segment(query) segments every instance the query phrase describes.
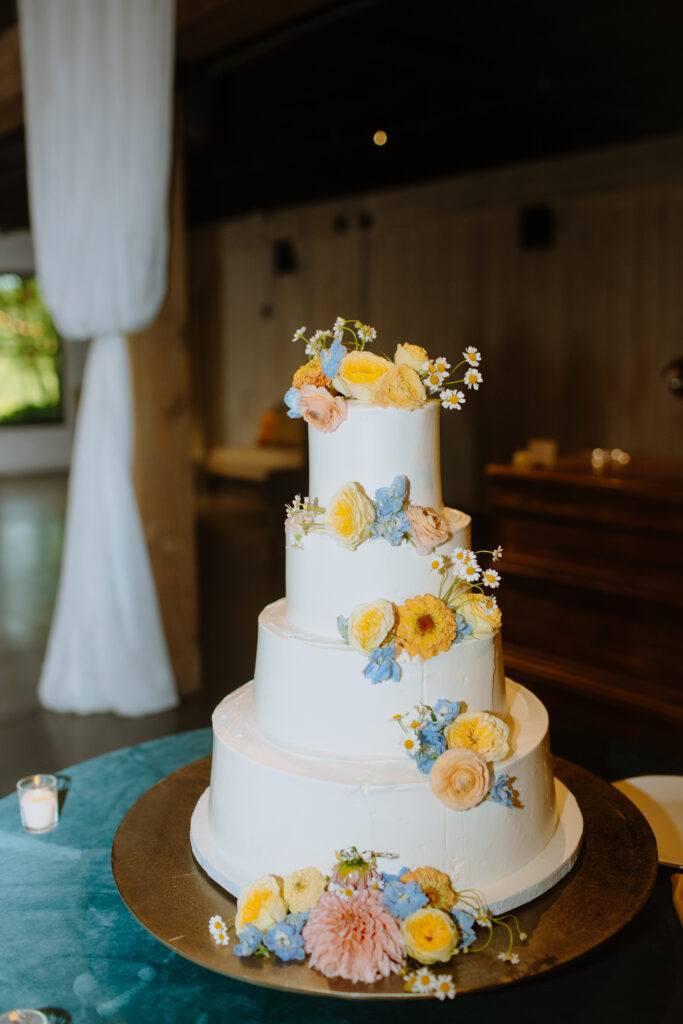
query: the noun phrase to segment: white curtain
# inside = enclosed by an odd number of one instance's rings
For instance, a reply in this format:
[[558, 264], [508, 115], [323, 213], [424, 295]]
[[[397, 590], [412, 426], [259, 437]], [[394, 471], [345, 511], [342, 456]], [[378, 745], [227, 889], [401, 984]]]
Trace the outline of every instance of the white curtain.
[[143, 329], [155, 316], [166, 292], [168, 194], [171, 156], [174, 0], [20, 0], [19, 6], [31, 214], [37, 271], [47, 306], [64, 338], [91, 339], [74, 441], [61, 578], [39, 690], [40, 701], [49, 709], [82, 713], [113, 711], [123, 715], [142, 715], [166, 709], [178, 703], [131, 475], [132, 447], [131, 385], [125, 334]]

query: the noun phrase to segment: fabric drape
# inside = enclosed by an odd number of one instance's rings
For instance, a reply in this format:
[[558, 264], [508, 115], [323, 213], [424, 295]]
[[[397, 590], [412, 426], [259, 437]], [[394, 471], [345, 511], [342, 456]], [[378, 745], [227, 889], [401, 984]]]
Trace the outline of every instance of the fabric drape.
[[39, 689], [40, 700], [49, 709], [82, 713], [113, 711], [126, 715], [146, 714], [172, 707], [177, 700], [145, 541], [132, 483], [132, 424], [130, 372], [125, 334], [139, 331], [153, 319], [165, 295], [168, 240], [168, 201], [171, 155], [174, 0], [20, 0], [19, 6], [31, 218], [38, 277], [48, 308], [65, 339], [91, 339], [74, 439], [61, 578]]

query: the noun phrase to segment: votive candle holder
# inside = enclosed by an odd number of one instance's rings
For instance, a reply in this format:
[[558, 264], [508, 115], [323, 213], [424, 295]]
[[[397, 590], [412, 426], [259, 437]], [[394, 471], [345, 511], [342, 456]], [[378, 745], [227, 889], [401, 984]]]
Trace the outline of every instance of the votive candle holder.
[[17, 784], [17, 788], [22, 826], [25, 831], [36, 834], [45, 833], [55, 828], [58, 823], [59, 813], [57, 779], [54, 775], [37, 774], [21, 779]]

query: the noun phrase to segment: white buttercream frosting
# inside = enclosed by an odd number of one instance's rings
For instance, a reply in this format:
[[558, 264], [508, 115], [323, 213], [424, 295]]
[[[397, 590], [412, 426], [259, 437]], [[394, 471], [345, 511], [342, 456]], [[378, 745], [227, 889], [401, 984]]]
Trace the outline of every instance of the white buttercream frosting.
[[309, 494], [325, 506], [343, 483], [350, 481], [359, 482], [372, 499], [378, 487], [388, 486], [396, 475], [405, 475], [410, 483], [409, 499], [411, 503], [426, 506], [438, 511], [442, 508], [441, 482], [439, 459], [439, 403], [431, 400], [419, 409], [383, 408], [349, 400], [347, 418], [334, 433], [327, 434], [308, 426], [309, 455]]

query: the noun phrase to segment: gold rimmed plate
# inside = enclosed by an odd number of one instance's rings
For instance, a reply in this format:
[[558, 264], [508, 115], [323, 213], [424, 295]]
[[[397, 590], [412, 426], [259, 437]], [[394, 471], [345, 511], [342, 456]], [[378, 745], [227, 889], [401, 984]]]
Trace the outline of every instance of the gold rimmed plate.
[[[202, 758], [167, 776], [141, 796], [124, 817], [115, 836], [112, 852], [112, 869], [119, 892], [132, 914], [160, 941], [180, 955], [208, 969], [244, 982], [298, 993], [361, 999], [416, 998], [404, 991], [402, 979], [396, 975], [368, 987], [326, 977], [302, 964], [258, 957], [239, 958], [233, 954], [234, 939], [227, 948], [215, 945], [207, 928], [210, 917], [217, 913], [227, 921], [235, 915], [235, 900], [207, 876], [195, 861], [190, 848], [190, 820], [196, 804], [210, 780], [210, 757]], [[584, 841], [576, 866], [556, 887], [514, 912], [527, 939], [514, 945], [520, 962], [512, 965], [497, 958], [508, 947], [505, 929], [498, 927], [486, 951], [457, 956], [447, 965], [437, 965], [439, 973], [452, 973], [459, 994], [496, 988], [546, 973], [595, 949], [627, 924], [644, 905], [655, 883], [658, 855], [653, 832], [639, 810], [614, 787], [570, 762], [554, 758], [555, 774], [575, 795], [584, 819]]]

